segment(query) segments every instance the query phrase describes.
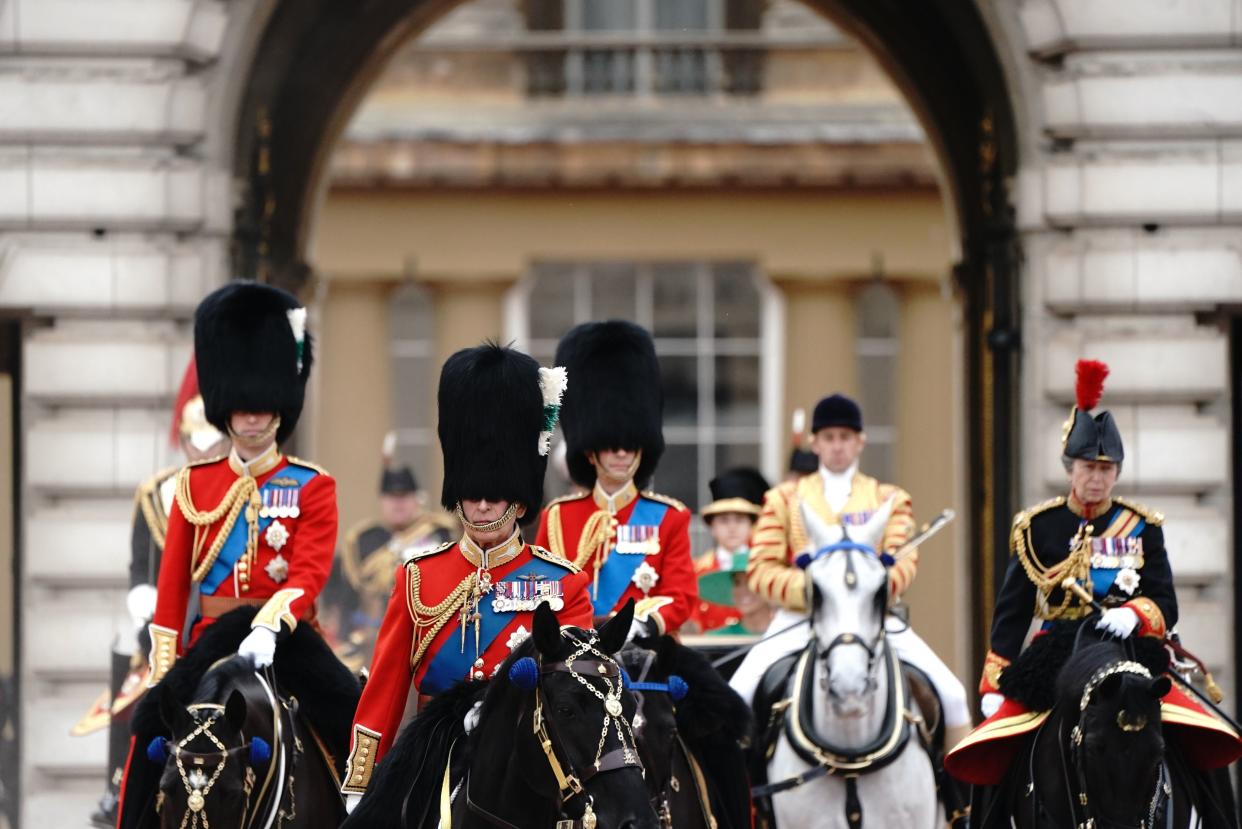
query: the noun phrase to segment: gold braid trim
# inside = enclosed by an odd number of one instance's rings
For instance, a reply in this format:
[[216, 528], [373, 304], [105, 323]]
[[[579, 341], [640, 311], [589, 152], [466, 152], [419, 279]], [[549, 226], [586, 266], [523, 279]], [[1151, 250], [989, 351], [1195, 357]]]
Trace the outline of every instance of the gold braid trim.
[[554, 501], [547, 511], [546, 520], [548, 524], [548, 540], [551, 551], [562, 558], [566, 557], [560, 507], [560, 503]]
[[[596, 510], [588, 519], [579, 538], [577, 550], [573, 563], [580, 569], [584, 568], [587, 562], [594, 556], [603, 552], [603, 547], [609, 539], [610, 522], [614, 516], [606, 510]], [[597, 569], [604, 564], [603, 556], [597, 564]], [[554, 553], [557, 548], [553, 547]]]
[[159, 489], [163, 481], [177, 473], [176, 466], [161, 471], [140, 485], [135, 496], [136, 505], [140, 511], [148, 527], [155, 545], [162, 550], [165, 543], [168, 517], [160, 502]]
[[472, 572], [441, 602], [433, 606], [425, 605], [421, 599], [421, 571], [415, 562], [406, 564], [408, 578], [407, 605], [414, 626], [413, 649], [410, 661], [411, 670], [415, 669], [433, 640], [451, 619], [455, 617], [478, 586], [478, 572]]
[[1072, 540], [1069, 554], [1063, 560], [1052, 566], [1045, 566], [1036, 558], [1031, 532], [1031, 518], [1045, 509], [1063, 503], [1064, 499], [1058, 498], [1018, 515], [1012, 531], [1011, 544], [1025, 573], [1037, 590], [1035, 616], [1045, 620], [1081, 618], [1088, 611], [1079, 603], [1079, 607], [1070, 607], [1077, 598], [1072, 591], [1064, 590], [1061, 600], [1055, 607], [1049, 604], [1052, 591], [1061, 588], [1062, 582], [1068, 577], [1075, 578], [1089, 593], [1092, 588], [1090, 580], [1091, 538], [1093, 530], [1089, 523], [1084, 523]]
[[[185, 467], [178, 473], [175, 500], [184, 517], [194, 528], [194, 535], [191, 564], [191, 577], [193, 581], [201, 581], [215, 562], [243, 507], [247, 507], [245, 519], [249, 525], [245, 560], [252, 558], [257, 547], [258, 521], [258, 512], [261, 502], [255, 479], [249, 476], [241, 476], [232, 484], [219, 504], [209, 512], [200, 511], [195, 507], [190, 490], [190, 467]], [[211, 546], [203, 553], [207, 528], [217, 523], [222, 517], [223, 521]]]

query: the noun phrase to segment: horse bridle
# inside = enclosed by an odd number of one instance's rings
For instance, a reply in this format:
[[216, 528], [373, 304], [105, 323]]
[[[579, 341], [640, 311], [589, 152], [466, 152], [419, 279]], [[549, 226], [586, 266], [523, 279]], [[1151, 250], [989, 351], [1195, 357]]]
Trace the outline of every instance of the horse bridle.
[[[1064, 751], [1067, 741], [1063, 726], [1058, 732], [1057, 741], [1071, 817], [1077, 829], [1095, 829], [1099, 826], [1122, 823], [1103, 816], [1097, 817], [1093, 815], [1087, 791], [1085, 742], [1083, 728], [1083, 719], [1096, 691], [1104, 681], [1113, 676], [1129, 674], [1151, 679], [1151, 674], [1145, 666], [1132, 660], [1119, 660], [1106, 665], [1094, 673], [1085, 685], [1079, 700], [1077, 720], [1070, 730], [1068, 737], [1071, 752], [1068, 762]], [[1160, 764], [1154, 791], [1149, 801], [1148, 818], [1140, 825], [1148, 829], [1154, 829], [1156, 816], [1170, 794], [1170, 786], [1163, 763]], [[1035, 790], [1033, 768], [1031, 768], [1029, 794], [1038, 805], [1038, 797]], [[1069, 780], [1069, 765], [1073, 766], [1077, 788]], [[1033, 761], [1036, 741], [1032, 741], [1031, 765]], [[1118, 722], [1118, 726], [1128, 730], [1127, 726]]]
[[[828, 660], [835, 649], [841, 646], [854, 646], [861, 647], [867, 655], [866, 679], [868, 691], [875, 690], [875, 672], [885, 648], [887, 632], [885, 623], [891, 603], [891, 593], [887, 577], [878, 592], [882, 595], [880, 614], [879, 631], [873, 640], [869, 643], [853, 632], [844, 632], [839, 634], [822, 650], [817, 649], [817, 658], [824, 663], [824, 671], [828, 672]], [[847, 538], [843, 541], [820, 549], [812, 559], [812, 563], [825, 553], [829, 555], [842, 551], [846, 556], [846, 568], [844, 579], [847, 588], [853, 590], [857, 583], [857, 575], [854, 567], [853, 552], [867, 552], [872, 555], [876, 554], [864, 545], [851, 541]], [[811, 630], [811, 640], [817, 641], [813, 624]]]
[[[214, 732], [213, 727], [224, 715], [225, 705], [217, 703], [195, 703], [185, 707], [197, 725], [189, 734], [174, 743], [170, 740], [164, 742], [171, 750], [181, 783], [187, 793], [187, 805], [180, 824], [180, 829], [210, 829], [206, 806], [206, 798], [222, 774], [230, 758], [244, 751], [249, 754], [253, 751], [252, 743], [245, 742], [229, 749]], [[240, 823], [241, 827], [252, 827], [259, 816], [259, 808], [267, 793], [277, 766], [277, 757], [269, 756], [266, 761], [268, 769], [256, 800], [252, 800], [256, 779], [253, 760], [247, 763], [244, 770], [243, 791], [245, 798]], [[273, 742], [277, 751], [284, 752], [280, 711], [269, 684], [257, 673], [273, 707]], [[190, 752], [186, 747], [198, 736], [204, 736], [214, 744], [217, 750], [210, 752]], [[283, 780], [278, 779], [275, 797], [268, 811], [274, 816], [283, 796]], [[209, 778], [202, 768], [211, 758], [219, 758]], [[183, 758], [191, 759], [193, 769], [187, 772]], [[162, 792], [156, 803], [157, 813], [162, 806], [163, 798]], [[283, 767], [283, 756], [279, 762]]]
[[[593, 763], [584, 770], [575, 768], [564, 749], [553, 721], [544, 716], [544, 697], [537, 682], [534, 691], [534, 708], [532, 712], [532, 731], [538, 742], [558, 786], [556, 829], [596, 829], [597, 819], [593, 809], [593, 798], [586, 790], [585, 785], [598, 774], [634, 767], [642, 770], [631, 725], [624, 715], [621, 697], [623, 690], [622, 670], [616, 660], [596, 648], [596, 639], [577, 639], [568, 631], [562, 631], [577, 647], [565, 660], [539, 665], [539, 676], [566, 672], [603, 703], [604, 712], [603, 724]], [[467, 808], [501, 829], [519, 829], [514, 824], [482, 807], [472, 799], [467, 775], [466, 790]], [[584, 804], [581, 817], [571, 818], [564, 807], [576, 798], [581, 798]], [[596, 666], [588, 675], [603, 680], [605, 691], [599, 691], [577, 667]], [[614, 730], [621, 747], [604, 753], [610, 730]], [[524, 705], [518, 721], [524, 717]]]

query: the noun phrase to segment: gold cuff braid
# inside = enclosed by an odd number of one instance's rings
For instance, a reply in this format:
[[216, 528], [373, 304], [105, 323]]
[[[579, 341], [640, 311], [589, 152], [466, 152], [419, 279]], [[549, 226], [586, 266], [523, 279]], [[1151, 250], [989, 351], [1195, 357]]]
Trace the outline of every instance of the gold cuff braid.
[[259, 610], [253, 618], [251, 628], [263, 627], [279, 635], [282, 623], [287, 625], [290, 631], [294, 630], [297, 625], [297, 618], [291, 609], [292, 603], [306, 594], [302, 588], [286, 588], [276, 592]]
[[346, 779], [340, 790], [346, 794], [365, 794], [372, 775], [381, 737], [380, 733], [360, 725], [354, 724], [353, 747], [346, 763]]
[[177, 658], [177, 631], [151, 623], [148, 628], [152, 643], [149, 661], [151, 668], [147, 681], [147, 687], [154, 687], [173, 666]]

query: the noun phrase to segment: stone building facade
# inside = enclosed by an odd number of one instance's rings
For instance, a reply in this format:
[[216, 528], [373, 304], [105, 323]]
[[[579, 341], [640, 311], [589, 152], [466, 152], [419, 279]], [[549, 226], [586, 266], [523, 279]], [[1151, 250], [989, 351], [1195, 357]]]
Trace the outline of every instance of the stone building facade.
[[[238, 270], [237, 239], [295, 261], [300, 219], [255, 220], [253, 110], [247, 103], [271, 94], [273, 61], [311, 60], [326, 36], [309, 21], [287, 26], [291, 5], [247, 0], [4, 0], [0, 4], [0, 286], [0, 496], [12, 482], [15, 510], [0, 510], [0, 590], [10, 614], [0, 626], [0, 672], [17, 678], [19, 769], [5, 769], [5, 784], [19, 789], [22, 827], [74, 825], [97, 794], [103, 745], [71, 740], [64, 732], [103, 680], [106, 653], [123, 585], [130, 493], [141, 479], [170, 460], [162, 440], [168, 403], [187, 354], [188, 316], [199, 296]], [[1236, 53], [1242, 27], [1239, 0], [980, 0], [973, 7], [928, 1], [928, 40], [976, 20], [985, 37], [971, 43], [995, 57], [999, 77], [977, 79], [1004, 89], [1013, 129], [1013, 158], [989, 204], [1012, 207], [1021, 264], [1009, 275], [990, 258], [994, 290], [1009, 285], [1017, 318], [1002, 323], [999, 306], [978, 313], [987, 341], [963, 346], [978, 359], [963, 395], [990, 402], [1010, 382], [1015, 411], [989, 403], [983, 420], [982, 462], [967, 484], [975, 510], [966, 561], [981, 585], [961, 623], [977, 633], [1007, 516], [984, 514], [993, 497], [1006, 508], [1042, 498], [1059, 484], [1057, 438], [1071, 395], [1073, 358], [1094, 355], [1113, 365], [1108, 399], [1129, 441], [1123, 488], [1165, 510], [1183, 609], [1182, 634], [1234, 687], [1234, 571], [1235, 310], [1242, 297], [1242, 63]], [[903, 90], [927, 90], [911, 40], [883, 36], [900, 29], [867, 15], [886, 3], [811, 2], [877, 50]], [[950, 226], [964, 227], [962, 155], [992, 170], [991, 143], [961, 148], [956, 129], [990, 132], [992, 123], [950, 124], [915, 95], [914, 109], [942, 160]], [[376, 18], [350, 20], [335, 30], [359, 33], [368, 54], [429, 26], [455, 5], [445, 0], [369, 5]], [[287, 156], [322, 175], [325, 152], [294, 143], [274, 164], [273, 187], [314, 204], [323, 177], [292, 183], [279, 177]], [[374, 72], [374, 64], [345, 52], [341, 81], [323, 94], [346, 113]], [[335, 137], [344, 123], [324, 115], [314, 136]], [[1015, 465], [996, 469], [992, 449]], [[969, 262], [977, 253], [965, 246], [954, 254]]]

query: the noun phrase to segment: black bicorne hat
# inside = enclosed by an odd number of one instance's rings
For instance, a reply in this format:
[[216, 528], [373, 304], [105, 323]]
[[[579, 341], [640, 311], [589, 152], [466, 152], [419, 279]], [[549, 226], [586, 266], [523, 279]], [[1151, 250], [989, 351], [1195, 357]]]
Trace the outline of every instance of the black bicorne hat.
[[439, 418], [438, 432], [444, 458], [444, 479], [440, 503], [450, 510], [463, 500], [509, 501], [536, 511], [540, 505], [547, 458], [539, 452], [546, 420], [538, 363], [530, 356], [513, 349], [490, 343], [458, 351], [446, 361], [441, 372], [438, 395]]
[[569, 378], [561, 419], [567, 450], [567, 464], [573, 481], [588, 488], [594, 485], [597, 472], [586, 456], [589, 452], [613, 449], [642, 450], [642, 457], [633, 480], [640, 489], [648, 485], [665, 448], [662, 430], [663, 399], [660, 370], [651, 336], [644, 328], [627, 321], [584, 322], [562, 337], [556, 352], [556, 363], [566, 368]]
[[748, 467], [739, 467], [725, 471], [709, 482], [709, 487], [713, 501], [701, 510], [702, 517], [707, 520], [716, 515], [724, 513], [740, 513], [750, 515], [756, 518], [760, 515], [765, 494], [770, 487], [766, 479], [755, 469]]
[[272, 286], [248, 281], [232, 281], [201, 300], [195, 314], [195, 352], [199, 385], [208, 422], [227, 435], [232, 412], [274, 412], [282, 419], [275, 438], [282, 444], [295, 429], [303, 407], [305, 387], [312, 365], [312, 339], [305, 329], [306, 311], [292, 294]]
[[811, 433], [815, 433], [822, 429], [832, 427], [844, 427], [859, 432], [863, 431], [862, 413], [858, 404], [852, 399], [841, 394], [837, 393], [819, 400], [813, 411]]
[[1063, 454], [1065, 458], [1121, 463], [1124, 458], [1124, 449], [1121, 434], [1111, 413], [1105, 410], [1094, 416], [1089, 413], [1098, 405], [1102, 395], [1104, 382], [1109, 372], [1108, 366], [1102, 362], [1089, 360], [1079, 360], [1076, 366], [1075, 404], [1063, 428]]
[[406, 465], [394, 468], [385, 468], [382, 474], [380, 489], [381, 494], [392, 495], [402, 495], [416, 492], [418, 488], [417, 481], [411, 468]]

